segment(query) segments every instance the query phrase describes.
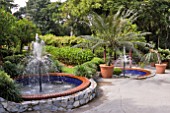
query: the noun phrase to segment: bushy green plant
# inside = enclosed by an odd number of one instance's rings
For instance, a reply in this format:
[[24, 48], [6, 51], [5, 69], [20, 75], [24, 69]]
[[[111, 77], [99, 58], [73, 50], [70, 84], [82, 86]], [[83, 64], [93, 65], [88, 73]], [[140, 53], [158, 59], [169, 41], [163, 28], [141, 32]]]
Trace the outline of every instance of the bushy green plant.
[[170, 50], [168, 49], [164, 49], [158, 48], [158, 51], [160, 55], [162, 61], [167, 61], [168, 57], [166, 56], [170, 55]]
[[82, 65], [86, 67], [92, 68], [93, 69], [97, 69], [97, 65], [90, 61], [82, 64]]
[[55, 58], [64, 63], [67, 64], [75, 65], [79, 64], [83, 64], [83, 63], [91, 60], [94, 56], [94, 54], [89, 50], [88, 49], [84, 50], [80, 48], [75, 48], [67, 47], [57, 48], [49, 46], [47, 46], [46, 49], [46, 51], [53, 55]]
[[95, 57], [90, 61], [95, 64], [96, 64], [98, 72], [100, 69], [99, 65], [102, 64], [104, 64], [104, 60], [100, 58], [96, 57]]
[[19, 63], [18, 64], [12, 63], [9, 61], [5, 61], [3, 65], [3, 68], [5, 72], [13, 78], [18, 77], [16, 76], [22, 75], [22, 74], [24, 70], [24, 65], [23, 65]]
[[42, 40], [43, 39], [45, 41], [46, 45], [51, 45], [57, 47], [68, 46], [72, 46], [80, 43], [86, 40], [84, 40], [84, 39], [73, 36], [69, 37], [71, 36], [57, 36], [50, 34], [46, 34], [48, 35], [40, 36]]
[[141, 62], [144, 62], [146, 64], [153, 62], [155, 62], [156, 64], [157, 60], [157, 53], [153, 52], [149, 51], [151, 52], [149, 52], [146, 54], [141, 58]]
[[75, 73], [73, 74], [80, 76], [78, 75], [84, 76], [88, 78], [92, 78], [96, 73], [98, 69], [99, 70], [100, 69], [99, 65], [105, 62], [100, 58], [95, 57], [90, 61], [86, 62], [81, 65], [75, 67]]
[[122, 69], [118, 68], [114, 68], [113, 74], [114, 73], [116, 75], [120, 75], [122, 73]]
[[22, 59], [26, 56], [19, 54], [21, 55], [18, 55], [8, 56], [3, 59], [5, 61], [11, 61], [9, 62], [17, 64], [22, 61]]
[[5, 57], [9, 55], [12, 55], [13, 52], [12, 51], [5, 48], [0, 48], [0, 56], [4, 58]]
[[11, 79], [9, 75], [6, 75], [8, 74], [3, 71], [0, 71], [0, 97], [4, 98], [5, 99], [10, 101], [14, 101], [18, 102], [21, 101], [21, 96], [18, 88], [14, 81]]
[[104, 48], [103, 47], [99, 47], [95, 49], [95, 55], [100, 58], [103, 58], [104, 53], [102, 52], [104, 52]]
[[7, 74], [8, 72], [8, 76], [9, 75], [13, 78], [17, 76], [18, 74], [16, 68], [17, 68], [16, 64], [12, 63], [9, 61], [5, 61], [3, 65], [4, 70]]
[[75, 67], [75, 71], [74, 74], [78, 76], [82, 76], [86, 77], [88, 75], [88, 71], [85, 66], [81, 65], [79, 65]]
[[73, 73], [77, 76], [81, 76], [89, 78], [92, 78], [95, 73], [96, 73], [96, 69], [95, 69], [88, 67], [87, 67], [83, 65], [79, 65], [75, 67], [75, 72]]

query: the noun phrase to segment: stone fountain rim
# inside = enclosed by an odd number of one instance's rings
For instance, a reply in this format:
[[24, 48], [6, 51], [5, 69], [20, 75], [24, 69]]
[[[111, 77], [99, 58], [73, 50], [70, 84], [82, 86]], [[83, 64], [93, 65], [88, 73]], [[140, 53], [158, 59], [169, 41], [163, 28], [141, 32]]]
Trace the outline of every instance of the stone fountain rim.
[[[49, 73], [49, 76], [66, 76], [72, 78], [78, 79], [79, 80], [83, 82], [78, 86], [74, 88], [58, 93], [42, 94], [37, 94], [21, 95], [21, 96], [23, 100], [37, 100], [46, 99], [59, 97], [66, 96], [70, 95], [83, 90], [89, 86], [90, 84], [90, 82], [87, 78], [73, 75], [74, 74], [62, 73]], [[22, 77], [18, 77], [17, 79], [18, 79]], [[43, 76], [45, 76], [44, 74]]]
[[[137, 67], [133, 68], [135, 67], [131, 68], [125, 68], [125, 70], [135, 70], [145, 72], [146, 74], [142, 76], [132, 77], [131, 78], [140, 80], [143, 79], [149, 78], [155, 76], [155, 74], [153, 73], [151, 73], [151, 71], [145, 69], [139, 68], [135, 68]], [[121, 67], [117, 67], [115, 68], [119, 68]], [[123, 69], [122, 67], [121, 69]]]

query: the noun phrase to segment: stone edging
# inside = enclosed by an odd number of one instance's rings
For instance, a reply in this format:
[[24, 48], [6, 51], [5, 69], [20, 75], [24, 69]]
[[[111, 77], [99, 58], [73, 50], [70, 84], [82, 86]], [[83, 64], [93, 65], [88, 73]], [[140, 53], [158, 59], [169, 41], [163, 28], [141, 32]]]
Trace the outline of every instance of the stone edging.
[[20, 103], [18, 103], [7, 101], [0, 97], [0, 113], [4, 113], [15, 112], [19, 113], [27, 111], [42, 111], [46, 110], [51, 111], [67, 111], [85, 104], [92, 100], [96, 95], [97, 93], [97, 83], [92, 79], [90, 79], [90, 80], [91, 83], [89, 87], [83, 90], [78, 92], [71, 95], [60, 97], [48, 99], [40, 100], [29, 101], [25, 101]]

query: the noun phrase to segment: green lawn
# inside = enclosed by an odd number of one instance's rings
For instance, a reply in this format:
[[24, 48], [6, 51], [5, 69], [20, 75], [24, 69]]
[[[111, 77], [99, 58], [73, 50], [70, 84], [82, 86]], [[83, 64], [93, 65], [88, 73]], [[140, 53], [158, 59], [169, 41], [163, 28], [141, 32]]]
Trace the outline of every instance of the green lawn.
[[74, 68], [70, 68], [65, 66], [62, 67], [62, 72], [67, 73], [74, 74]]

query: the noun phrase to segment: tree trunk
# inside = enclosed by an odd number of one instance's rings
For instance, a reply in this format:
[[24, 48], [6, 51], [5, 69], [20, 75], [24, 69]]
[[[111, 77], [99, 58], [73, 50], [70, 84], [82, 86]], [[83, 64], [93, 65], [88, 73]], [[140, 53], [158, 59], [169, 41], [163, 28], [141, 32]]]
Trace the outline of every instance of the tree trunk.
[[106, 64], [106, 46], [104, 46], [104, 54], [103, 52], [104, 56], [102, 57], [104, 57], [104, 61]]
[[114, 60], [118, 59], [117, 58], [117, 53], [115, 49], [114, 54]]
[[20, 53], [22, 53], [23, 45], [23, 43], [21, 41], [20, 48]]

